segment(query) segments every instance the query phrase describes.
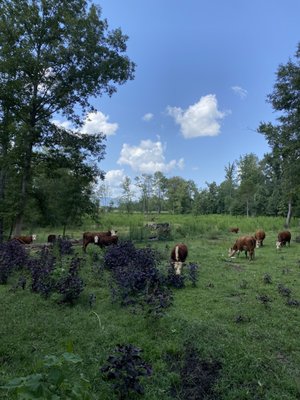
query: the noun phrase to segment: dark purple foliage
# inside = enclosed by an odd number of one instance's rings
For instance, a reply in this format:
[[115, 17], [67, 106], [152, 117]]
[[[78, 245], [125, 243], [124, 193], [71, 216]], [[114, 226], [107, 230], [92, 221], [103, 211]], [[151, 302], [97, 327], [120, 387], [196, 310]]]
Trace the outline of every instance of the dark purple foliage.
[[69, 240], [61, 238], [58, 238], [57, 243], [57, 247], [58, 245], [59, 252], [61, 256], [66, 255], [72, 255], [74, 252], [73, 246], [71, 242]]
[[55, 258], [47, 247], [45, 246], [41, 251], [38, 257], [33, 258], [33, 257], [28, 260], [28, 267], [31, 273], [31, 289], [33, 292], [37, 292], [46, 297], [48, 297], [53, 290], [55, 285], [55, 282], [51, 275], [54, 270], [55, 266]]
[[108, 357], [107, 362], [100, 370], [103, 375], [104, 375], [105, 379], [113, 381], [113, 387], [115, 391], [119, 396], [119, 399], [124, 399], [128, 398], [132, 392], [136, 394], [144, 394], [144, 389], [140, 381], [140, 377], [152, 375], [152, 370], [151, 366], [141, 359], [141, 354], [142, 350], [129, 344], [127, 345], [117, 345], [114, 351], [114, 354]]
[[118, 298], [121, 300], [121, 304], [125, 306], [138, 304], [152, 308], [152, 315], [158, 316], [162, 308], [168, 307], [171, 303], [171, 294], [166, 285], [166, 279], [157, 268], [159, 257], [158, 253], [150, 248], [145, 248], [137, 249], [130, 240], [125, 242], [121, 242], [117, 245], [108, 248], [104, 257], [104, 263], [105, 267], [111, 270], [112, 276], [112, 282], [111, 286], [112, 294], [114, 299]]
[[6, 284], [9, 277], [14, 270], [22, 267], [26, 266], [27, 260], [27, 254], [23, 245], [21, 245], [18, 241], [13, 240], [8, 242], [0, 244], [0, 284]]
[[70, 265], [68, 274], [56, 283], [56, 289], [59, 293], [63, 295], [62, 302], [72, 304], [74, 304], [74, 301], [77, 300], [80, 294], [84, 288], [84, 284], [83, 280], [79, 277], [79, 268], [81, 263], [81, 259], [77, 258], [73, 258]]
[[193, 286], [196, 287], [198, 278], [198, 274], [199, 266], [197, 264], [193, 263], [189, 263], [188, 266], [188, 270], [189, 278], [192, 283]]
[[174, 269], [171, 263], [170, 264], [168, 270], [167, 281], [168, 285], [177, 289], [182, 288], [185, 286], [184, 279], [185, 281], [185, 277], [182, 275], [176, 274]]

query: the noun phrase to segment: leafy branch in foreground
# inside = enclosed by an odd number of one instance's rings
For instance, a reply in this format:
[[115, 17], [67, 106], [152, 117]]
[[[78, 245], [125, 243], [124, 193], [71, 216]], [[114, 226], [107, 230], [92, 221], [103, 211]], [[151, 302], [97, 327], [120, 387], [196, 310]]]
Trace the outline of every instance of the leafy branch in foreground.
[[82, 360], [79, 356], [72, 353], [64, 353], [60, 356], [49, 355], [44, 358], [41, 372], [39, 372], [22, 377], [14, 378], [0, 388], [7, 393], [6, 398], [10, 399], [12, 394], [16, 394], [18, 399], [38, 399], [43, 400], [66, 399], [91, 400], [96, 399], [95, 395], [91, 392], [91, 386], [89, 381], [80, 373], [74, 374], [78, 365], [82, 363]]

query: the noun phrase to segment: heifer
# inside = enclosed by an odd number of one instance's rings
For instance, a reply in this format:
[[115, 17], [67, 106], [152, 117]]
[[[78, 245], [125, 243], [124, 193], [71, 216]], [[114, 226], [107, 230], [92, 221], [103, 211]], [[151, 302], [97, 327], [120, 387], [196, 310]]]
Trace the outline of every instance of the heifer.
[[57, 239], [57, 236], [54, 234], [49, 234], [47, 240], [48, 243], [55, 243]]
[[277, 249], [281, 248], [281, 247], [286, 245], [287, 242], [290, 247], [291, 235], [292, 234], [288, 231], [283, 231], [279, 233], [278, 234], [278, 241], [276, 243], [276, 247]]
[[229, 229], [230, 232], [238, 234], [237, 233], [239, 232], [239, 228], [237, 227], [233, 227]]
[[15, 240], [22, 244], [31, 244], [35, 239], [36, 241], [36, 235], [34, 234], [35, 235], [25, 236], [16, 236], [11, 239], [14, 240]]
[[118, 242], [118, 236], [114, 235], [110, 236], [95, 236], [95, 238], [94, 243], [102, 248], [112, 245], [117, 244]]
[[229, 249], [229, 253], [228, 255], [229, 257], [233, 257], [237, 252], [245, 251], [246, 258], [248, 258], [247, 252], [248, 253], [249, 251], [249, 260], [253, 260], [254, 258], [255, 249], [256, 245], [256, 239], [252, 236], [243, 236], [239, 238], [238, 238], [232, 248]]
[[258, 248], [262, 246], [263, 246], [263, 242], [266, 236], [264, 231], [262, 230], [257, 230], [255, 233], [254, 238], [255, 236], [256, 242], [256, 248]]
[[171, 262], [174, 268], [175, 272], [176, 275], [180, 275], [184, 263], [188, 255], [188, 249], [186, 245], [182, 243], [175, 245], [171, 252]]
[[[111, 230], [104, 232], [84, 232], [83, 235], [83, 251], [86, 252], [86, 249], [89, 243], [93, 243], [97, 244], [99, 236], [100, 237], [105, 237], [116, 236], [117, 231]], [[98, 238], [95, 240], [96, 236]]]

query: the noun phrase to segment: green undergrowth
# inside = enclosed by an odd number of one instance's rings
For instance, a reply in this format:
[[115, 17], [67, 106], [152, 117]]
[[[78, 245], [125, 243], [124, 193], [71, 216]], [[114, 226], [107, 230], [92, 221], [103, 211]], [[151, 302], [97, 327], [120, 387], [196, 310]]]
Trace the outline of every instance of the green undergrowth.
[[[177, 236], [171, 241], [136, 242], [138, 247], [150, 246], [160, 252], [161, 258], [160, 269], [166, 269], [171, 248], [178, 239], [188, 244], [189, 252], [188, 261], [199, 265], [198, 278], [195, 288], [187, 278], [187, 268], [182, 269], [186, 279], [184, 289], [173, 289], [173, 303], [161, 318], [151, 318], [140, 310], [120, 306], [119, 302], [112, 302], [110, 287], [111, 276], [109, 271], [96, 268], [93, 260], [96, 253], [100, 266], [104, 251], [98, 247], [90, 245], [85, 256], [78, 245], [74, 248], [82, 260], [80, 274], [85, 284], [84, 289], [74, 306], [59, 303], [54, 295], [46, 299], [31, 291], [28, 282], [24, 290], [16, 285], [20, 271], [11, 276], [7, 284], [0, 286], [1, 318], [0, 331], [0, 385], [4, 385], [13, 378], [38, 373], [41, 369], [43, 357], [51, 355], [58, 357], [69, 351], [79, 356], [83, 360], [76, 373], [83, 374], [88, 381], [90, 393], [103, 400], [118, 399], [109, 382], [103, 379], [100, 369], [118, 344], [131, 344], [143, 350], [143, 359], [152, 366], [152, 376], [142, 379], [145, 395], [133, 395], [129, 398], [143, 398], [147, 400], [196, 398], [226, 400], [256, 399], [265, 400], [297, 400], [300, 395], [300, 358], [299, 343], [300, 301], [300, 244], [292, 240], [291, 246], [277, 251], [275, 247], [276, 236], [282, 221], [263, 219], [249, 222], [244, 219], [223, 219], [218, 216], [211, 218], [189, 218], [170, 221], [172, 225], [184, 226], [183, 231], [192, 232], [192, 227], [202, 223], [209, 230], [194, 228], [195, 235]], [[239, 226], [242, 234], [251, 233], [257, 227], [265, 228], [266, 236], [264, 246], [256, 250], [254, 261], [249, 262], [243, 253], [235, 258], [228, 259], [228, 249], [239, 236], [228, 232], [228, 226]], [[14, 399], [12, 392], [1, 390], [0, 399]], [[195, 388], [208, 382], [212, 383], [203, 393]], [[297, 235], [297, 226], [291, 228], [293, 238]], [[209, 374], [203, 372], [208, 365], [213, 366]], [[119, 223], [119, 229], [125, 233], [127, 228]], [[189, 363], [196, 366], [192, 371], [186, 367]]]

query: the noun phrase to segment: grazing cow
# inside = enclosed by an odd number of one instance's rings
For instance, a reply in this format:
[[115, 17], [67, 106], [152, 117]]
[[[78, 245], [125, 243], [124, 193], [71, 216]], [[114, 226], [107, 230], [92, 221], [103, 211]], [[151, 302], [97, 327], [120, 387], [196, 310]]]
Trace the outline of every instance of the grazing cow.
[[262, 230], [257, 230], [255, 233], [254, 238], [255, 236], [256, 242], [256, 248], [258, 248], [262, 246], [263, 246], [263, 242], [265, 238], [265, 236], [266, 236], [264, 231]]
[[34, 234], [35, 235], [25, 236], [16, 236], [11, 239], [11, 240], [15, 240], [22, 244], [31, 244], [35, 239], [36, 241], [36, 235]]
[[238, 234], [237, 233], [239, 232], [239, 228], [237, 227], [233, 227], [229, 229], [230, 232]]
[[292, 234], [288, 231], [283, 231], [279, 233], [278, 234], [278, 241], [276, 243], [276, 247], [277, 249], [281, 248], [281, 247], [286, 245], [286, 243], [288, 243], [290, 247], [291, 235]]
[[174, 268], [176, 276], [181, 274], [182, 267], [188, 255], [188, 249], [186, 245], [182, 243], [175, 245], [171, 252], [171, 262]]
[[117, 235], [114, 235], [110, 236], [95, 236], [95, 238], [94, 243], [102, 248], [112, 245], [117, 244], [118, 242], [118, 237]]
[[53, 234], [49, 234], [47, 240], [48, 243], [55, 243], [57, 239], [57, 235]]
[[229, 249], [229, 253], [228, 255], [229, 257], [233, 257], [237, 252], [245, 251], [246, 258], [248, 258], [247, 253], [248, 251], [249, 253], [249, 260], [253, 260], [254, 258], [255, 249], [256, 245], [256, 239], [252, 236], [243, 236], [239, 238], [238, 238], [232, 248]]
[[[86, 252], [87, 245], [90, 243], [94, 243], [97, 244], [99, 237], [105, 237], [116, 236], [117, 231], [111, 230], [104, 232], [84, 232], [83, 235], [83, 251]], [[97, 238], [97, 239], [94, 238], [98, 237]]]

